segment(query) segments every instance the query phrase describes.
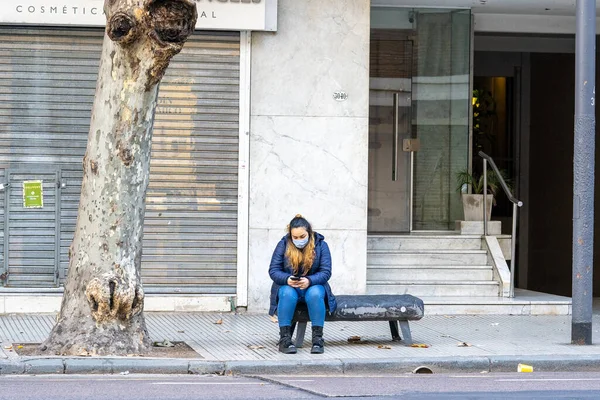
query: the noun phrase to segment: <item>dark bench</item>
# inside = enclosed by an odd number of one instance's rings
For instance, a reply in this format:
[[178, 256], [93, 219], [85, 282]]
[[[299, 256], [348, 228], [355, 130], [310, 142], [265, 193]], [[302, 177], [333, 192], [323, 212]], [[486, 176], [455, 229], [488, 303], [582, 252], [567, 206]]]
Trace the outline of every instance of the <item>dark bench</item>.
[[[336, 296], [338, 305], [336, 310], [333, 314], [327, 313], [326, 321], [385, 321], [389, 322], [392, 340], [397, 341], [404, 339], [404, 343], [408, 345], [412, 344], [412, 338], [408, 321], [420, 320], [424, 314], [424, 305], [422, 300], [411, 295], [346, 295]], [[292, 321], [292, 333], [298, 324], [296, 339], [296, 347], [302, 347], [307, 325], [310, 320], [307, 308], [305, 303], [299, 303]], [[403, 334], [401, 338], [398, 326]]]

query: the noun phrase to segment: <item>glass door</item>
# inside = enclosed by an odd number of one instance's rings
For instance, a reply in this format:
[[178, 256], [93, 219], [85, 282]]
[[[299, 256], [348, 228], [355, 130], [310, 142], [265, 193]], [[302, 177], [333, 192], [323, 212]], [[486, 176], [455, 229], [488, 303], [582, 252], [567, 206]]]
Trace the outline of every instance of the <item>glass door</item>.
[[471, 112], [471, 72], [470, 63], [472, 26], [470, 11], [463, 9], [427, 9], [373, 6], [371, 10], [369, 159], [368, 229], [370, 233], [401, 233], [416, 230], [454, 230], [456, 220], [462, 220], [462, 202], [456, 183], [457, 174], [468, 168]]
[[412, 82], [413, 42], [410, 37], [410, 31], [377, 30], [372, 32], [371, 45], [370, 108], [369, 115], [369, 167], [368, 230], [372, 233], [401, 233], [410, 231], [412, 219], [412, 159], [410, 149], [412, 134]]

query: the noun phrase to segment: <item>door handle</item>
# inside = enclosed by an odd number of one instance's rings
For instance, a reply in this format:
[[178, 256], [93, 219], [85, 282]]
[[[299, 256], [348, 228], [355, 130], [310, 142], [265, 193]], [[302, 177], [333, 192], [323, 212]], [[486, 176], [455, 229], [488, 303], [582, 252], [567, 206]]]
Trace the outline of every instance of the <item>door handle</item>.
[[398, 181], [398, 155], [399, 133], [399, 114], [398, 110], [399, 106], [399, 99], [400, 93], [396, 92], [393, 95], [393, 133], [392, 161], [392, 181]]

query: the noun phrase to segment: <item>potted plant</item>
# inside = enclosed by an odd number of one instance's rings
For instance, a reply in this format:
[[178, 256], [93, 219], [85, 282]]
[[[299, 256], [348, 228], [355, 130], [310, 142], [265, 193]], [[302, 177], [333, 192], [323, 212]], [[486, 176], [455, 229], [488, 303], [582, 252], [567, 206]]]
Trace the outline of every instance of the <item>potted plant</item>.
[[[465, 221], [483, 221], [483, 208], [484, 198], [483, 193], [484, 179], [483, 174], [472, 173], [467, 170], [462, 170], [457, 175], [458, 191], [462, 194], [463, 208]], [[494, 171], [490, 169], [487, 172], [487, 195], [486, 216], [487, 220], [491, 220], [491, 212], [492, 206], [496, 204], [494, 197], [501, 186], [500, 180]], [[510, 182], [506, 175], [505, 170], [500, 172], [510, 190]], [[467, 193], [469, 185], [471, 188], [471, 194]]]

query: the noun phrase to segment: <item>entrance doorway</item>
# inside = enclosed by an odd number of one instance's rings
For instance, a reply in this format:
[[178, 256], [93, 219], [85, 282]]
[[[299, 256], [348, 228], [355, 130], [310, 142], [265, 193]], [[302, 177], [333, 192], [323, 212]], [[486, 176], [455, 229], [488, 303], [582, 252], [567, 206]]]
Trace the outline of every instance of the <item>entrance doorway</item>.
[[29, 167], [22, 169], [13, 168], [5, 171], [4, 198], [4, 261], [2, 277], [3, 286], [15, 288], [24, 287], [57, 287], [59, 282], [58, 259], [60, 251], [60, 205], [59, 171], [49, 166]]
[[378, 30], [371, 34], [371, 71], [369, 121], [369, 194], [368, 227], [371, 232], [382, 233], [398, 233], [411, 231], [412, 213], [412, 156], [410, 145], [412, 138], [412, 97], [413, 43], [411, 30], [394, 31]]
[[456, 187], [456, 175], [468, 167], [470, 106], [470, 55], [471, 19], [469, 10], [425, 9], [374, 6], [371, 10], [369, 152], [368, 229], [371, 234], [392, 234], [407, 233], [414, 230], [455, 230], [455, 220], [462, 220], [462, 203]]
[[[517, 138], [515, 134], [517, 121], [515, 117], [520, 112], [514, 108], [518, 102], [514, 99], [521, 93], [515, 93], [514, 76], [479, 76], [475, 75], [473, 86], [473, 147], [472, 151], [475, 156], [472, 168], [477, 175], [481, 175], [483, 168], [482, 159], [476, 155], [481, 151], [492, 157], [500, 170], [504, 173], [514, 190], [514, 178], [516, 174], [515, 153], [517, 149]], [[512, 222], [512, 204], [502, 192], [495, 197], [496, 204], [492, 209], [492, 219], [502, 221], [503, 233], [510, 234]]]
[[[483, 49], [474, 52], [473, 104], [473, 170], [478, 173], [482, 171], [482, 160], [476, 153], [483, 151], [494, 159], [499, 168], [509, 178], [515, 197], [524, 202], [525, 206], [519, 209], [519, 218], [516, 245], [517, 259], [515, 263], [515, 288], [532, 289], [528, 284], [529, 256], [529, 216], [532, 211], [529, 193], [529, 173], [530, 87], [531, 71], [529, 54], [516, 52], [494, 51], [487, 41], [487, 36], [478, 35], [474, 38], [478, 48]], [[512, 234], [512, 204], [501, 190], [495, 198], [496, 204], [492, 209], [492, 220], [501, 221], [503, 234]]]

